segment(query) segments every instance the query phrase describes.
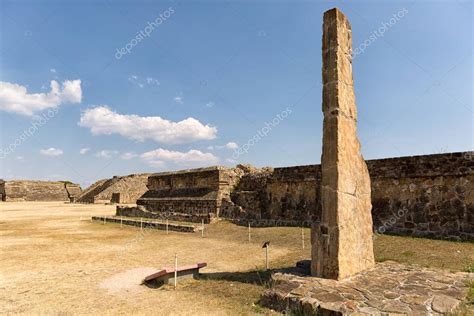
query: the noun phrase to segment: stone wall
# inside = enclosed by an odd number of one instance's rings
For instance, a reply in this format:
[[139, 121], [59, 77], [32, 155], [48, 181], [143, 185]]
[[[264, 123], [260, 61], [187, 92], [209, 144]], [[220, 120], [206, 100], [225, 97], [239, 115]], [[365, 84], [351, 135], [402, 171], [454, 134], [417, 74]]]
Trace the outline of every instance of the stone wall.
[[268, 203], [268, 209], [265, 211], [267, 215], [263, 218], [278, 219], [282, 218], [292, 221], [319, 221], [321, 216], [320, 193], [321, 168], [318, 164], [313, 166], [301, 166], [281, 168], [275, 168], [275, 172], [269, 177], [268, 184], [266, 190], [266, 196]]
[[19, 180], [13, 180], [9, 181], [0, 181], [0, 193], [2, 196], [2, 201], [70, 201], [76, 195], [80, 193], [81, 189], [79, 185], [68, 182], [50, 181], [41, 181]]
[[5, 201], [6, 197], [5, 192], [5, 181], [2, 179], [0, 179], [0, 201]]
[[[381, 233], [385, 232], [404, 235], [461, 240], [474, 240], [474, 153], [466, 152], [374, 160], [367, 161], [371, 180], [374, 229]], [[297, 224], [308, 226], [311, 222], [320, 220], [321, 212], [319, 189], [321, 174], [319, 165], [310, 165], [292, 167], [276, 168], [263, 179], [251, 181], [255, 187], [250, 187], [243, 182], [237, 186], [231, 196], [233, 204], [227, 208], [235, 210], [224, 213], [234, 221], [252, 220], [254, 225], [293, 225]], [[252, 174], [246, 177], [253, 178]]]
[[373, 221], [376, 231], [381, 233], [388, 232], [396, 234], [424, 237], [460, 240], [474, 240], [474, 156], [469, 153], [453, 153], [446, 154], [386, 159], [369, 161], [369, 166], [372, 182]]
[[221, 208], [220, 216], [227, 218], [245, 218], [260, 219], [266, 216], [266, 214], [259, 211], [265, 209], [266, 201], [265, 191], [269, 177], [274, 170], [271, 168], [265, 168], [261, 169], [253, 168], [247, 165], [239, 165], [233, 170], [238, 170], [241, 172], [235, 172], [241, 177], [230, 187], [232, 190], [227, 199], [223, 201]]
[[137, 200], [137, 205], [145, 207], [149, 212], [162, 212], [187, 214], [191, 216], [200, 217], [218, 217], [222, 201], [230, 200], [230, 193], [233, 187], [240, 177], [230, 169], [218, 166], [214, 167], [158, 173], [149, 176], [147, 185], [148, 190], [141, 198]]
[[[265, 226], [286, 225], [292, 226], [301, 225], [307, 226], [321, 220], [320, 190], [321, 170], [319, 165], [258, 169], [243, 165], [239, 165], [235, 168], [213, 167], [153, 174], [148, 180], [148, 190], [137, 202], [139, 208], [119, 208], [116, 215], [152, 217], [162, 218], [163, 213], [196, 221], [219, 217], [243, 224], [251, 221], [253, 225]], [[474, 153], [467, 152], [373, 160], [367, 161], [371, 182], [373, 208], [372, 213], [374, 228], [377, 232], [460, 240], [474, 240]]]

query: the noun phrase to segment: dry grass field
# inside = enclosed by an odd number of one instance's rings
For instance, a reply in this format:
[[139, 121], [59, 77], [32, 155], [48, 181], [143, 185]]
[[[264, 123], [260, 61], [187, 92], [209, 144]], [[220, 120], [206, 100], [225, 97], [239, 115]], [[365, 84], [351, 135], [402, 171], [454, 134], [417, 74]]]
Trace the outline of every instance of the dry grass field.
[[[272, 313], [272, 311], [259, 307], [256, 303], [267, 282], [268, 273], [260, 273], [264, 265], [264, 253], [261, 247], [262, 241], [271, 240], [270, 257], [271, 268], [292, 266], [297, 260], [310, 257], [309, 240], [309, 230], [305, 228], [306, 248], [302, 249], [300, 228], [252, 228], [252, 242], [248, 242], [247, 228], [224, 222], [206, 226], [204, 239], [198, 232], [194, 234], [146, 230], [142, 232], [136, 228], [112, 224], [90, 223], [90, 215], [113, 215], [115, 207], [103, 205], [85, 205], [58, 203], [25, 203], [0, 203], [0, 256], [0, 314], [10, 313], [58, 315], [77, 314], [150, 314], [171, 315], [202, 314], [206, 315]], [[474, 260], [474, 244], [387, 236], [378, 236], [375, 241], [377, 261], [392, 260], [459, 271], [473, 268]], [[204, 279], [197, 281], [191, 280], [179, 284], [176, 290], [167, 286], [155, 290], [138, 284], [143, 277], [156, 270], [173, 264], [176, 252], [181, 265], [205, 261], [209, 266], [201, 270], [204, 274]]]

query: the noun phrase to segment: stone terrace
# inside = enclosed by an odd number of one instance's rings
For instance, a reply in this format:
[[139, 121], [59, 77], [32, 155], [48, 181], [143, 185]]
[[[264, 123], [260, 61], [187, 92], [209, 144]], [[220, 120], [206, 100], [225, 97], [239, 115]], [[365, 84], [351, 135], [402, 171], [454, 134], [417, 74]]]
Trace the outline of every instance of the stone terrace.
[[307, 276], [303, 273], [309, 273], [309, 261], [304, 269], [275, 273], [272, 277], [276, 285], [271, 289], [266, 291], [261, 300], [262, 305], [280, 311], [290, 311], [307, 315], [317, 314], [326, 315], [398, 315], [402, 314], [415, 315], [440, 315], [450, 313], [456, 310], [465, 298], [468, 290], [467, 283], [474, 281], [474, 273], [451, 273], [444, 271], [408, 266], [389, 261], [375, 265], [375, 267], [349, 279], [338, 281]]

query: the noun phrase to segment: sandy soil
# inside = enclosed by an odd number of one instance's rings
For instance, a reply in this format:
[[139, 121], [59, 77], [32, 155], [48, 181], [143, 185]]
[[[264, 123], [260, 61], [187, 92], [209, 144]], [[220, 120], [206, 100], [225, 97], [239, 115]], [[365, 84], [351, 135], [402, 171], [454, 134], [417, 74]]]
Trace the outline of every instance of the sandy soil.
[[[204, 239], [199, 233], [183, 233], [148, 230], [141, 232], [139, 228], [113, 224], [91, 223], [90, 215], [114, 215], [115, 206], [55, 203], [7, 203], [0, 203], [0, 314], [42, 314], [46, 315], [93, 314], [108, 315], [125, 314], [194, 315], [226, 315], [264, 313], [274, 313], [255, 304], [266, 285], [265, 274], [261, 272], [264, 266], [264, 253], [260, 245], [265, 241], [271, 240], [270, 257], [271, 268], [294, 266], [295, 261], [310, 257], [309, 230], [305, 228], [306, 248], [302, 249], [301, 228], [266, 228], [252, 229], [252, 240], [249, 244], [247, 228], [223, 222], [206, 226]], [[378, 236], [375, 240], [375, 253], [378, 261], [390, 260], [457, 271], [470, 271], [474, 265], [474, 243], [464, 243], [392, 236]], [[142, 279], [147, 275], [165, 266], [173, 266], [175, 252], [181, 265], [207, 261], [208, 267], [201, 270], [204, 274], [203, 279], [181, 282], [176, 290], [169, 286], [153, 289], [140, 285]]]
[[[222, 272], [234, 272], [254, 270], [263, 266], [263, 254], [260, 243], [271, 230], [255, 230], [254, 240], [249, 244], [246, 228], [224, 223], [215, 224], [207, 229], [205, 239], [199, 234], [154, 231], [139, 232], [140, 229], [112, 224], [90, 223], [90, 215], [114, 215], [115, 206], [68, 204], [56, 202], [40, 203], [19, 202], [0, 203], [1, 250], [0, 273], [0, 313], [52, 314], [151, 314], [250, 314], [256, 312], [271, 312], [252, 305], [263, 288], [257, 285], [240, 282], [213, 280], [212, 276]], [[184, 282], [175, 290], [171, 288], [153, 289], [139, 285], [145, 276], [164, 266], [173, 266], [175, 252], [181, 265], [206, 261], [209, 266], [201, 271], [208, 274], [208, 280]], [[279, 245], [276, 240], [271, 247], [271, 260], [278, 262], [291, 255], [295, 261], [309, 255], [309, 249], [302, 250], [300, 245], [301, 231], [297, 228], [279, 229], [280, 235], [272, 239], [284, 238], [286, 245]], [[286, 239], [294, 235], [294, 246], [288, 245]]]

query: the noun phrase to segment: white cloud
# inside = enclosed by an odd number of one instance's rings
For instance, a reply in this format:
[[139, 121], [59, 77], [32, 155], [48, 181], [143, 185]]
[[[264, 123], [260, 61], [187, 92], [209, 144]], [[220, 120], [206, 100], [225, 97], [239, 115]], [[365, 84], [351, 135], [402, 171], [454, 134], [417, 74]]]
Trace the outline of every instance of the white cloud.
[[81, 148], [79, 152], [82, 156], [83, 155], [90, 151], [90, 148]]
[[98, 106], [98, 107], [84, 111], [81, 116], [79, 126], [88, 127], [93, 135], [97, 135], [106, 134], [104, 135], [118, 134], [127, 138], [139, 141], [143, 141], [147, 139], [151, 139], [161, 143], [172, 144], [187, 143], [202, 140], [208, 140], [216, 138], [217, 128], [209, 125], [204, 125], [194, 118], [190, 118], [177, 122], [168, 121], [157, 116], [151, 117], [143, 117], [136, 115], [124, 115], [113, 111], [106, 106]]
[[215, 103], [213, 102], [208, 102], [206, 105], [206, 107], [210, 108], [214, 107]]
[[236, 160], [228, 158], [227, 160], [226, 158], [226, 162], [233, 164], [237, 162]]
[[57, 73], [56, 69], [52, 68], [50, 70], [51, 73]]
[[208, 150], [212, 150], [217, 149], [215, 150], [225, 149], [229, 149], [233, 150], [238, 148], [239, 147], [237, 143], [233, 142], [228, 142], [228, 143], [224, 145], [220, 145], [208, 146], [207, 148]]
[[157, 168], [162, 168], [166, 166], [165, 162], [163, 161], [154, 160], [151, 160], [147, 161], [147, 164], [152, 167]]
[[239, 146], [234, 142], [229, 142], [224, 146], [228, 149], [237, 149]]
[[80, 103], [82, 99], [81, 80], [66, 80], [60, 85], [57, 81], [52, 80], [50, 85], [51, 89], [49, 93], [28, 93], [27, 87], [12, 83], [0, 81], [0, 110], [30, 116], [37, 112], [50, 108], [54, 108], [65, 103]]
[[96, 153], [96, 157], [102, 158], [109, 159], [118, 154], [120, 152], [113, 150], [102, 150]]
[[138, 155], [138, 154], [131, 152], [128, 152], [124, 153], [119, 157], [124, 160], [128, 160], [132, 159], [139, 156]]
[[147, 77], [146, 80], [146, 82], [150, 85], [155, 85], [159, 86], [160, 84], [160, 82], [156, 79], [151, 77]]
[[40, 150], [40, 154], [47, 156], [59, 156], [63, 154], [63, 151], [61, 149], [57, 149], [57, 148], [52, 147], [47, 149], [42, 149]]
[[183, 100], [182, 96], [176, 96], [175, 98], [174, 96], [174, 101], [179, 104], [183, 104]]
[[142, 160], [151, 166], [157, 167], [161, 167], [168, 163], [175, 165], [188, 167], [205, 166], [216, 164], [219, 160], [217, 157], [210, 153], [205, 153], [198, 150], [192, 149], [187, 152], [171, 151], [160, 148], [155, 150], [143, 153], [140, 156]]
[[24, 157], [22, 156], [18, 156], [17, 155], [16, 160], [23, 161], [24, 159]]
[[145, 84], [149, 85], [158, 86], [160, 85], [160, 82], [156, 79], [152, 77], [148, 77], [143, 79], [136, 75], [132, 75], [128, 77], [128, 81], [135, 85], [140, 86], [138, 87], [142, 88], [146, 85]]

